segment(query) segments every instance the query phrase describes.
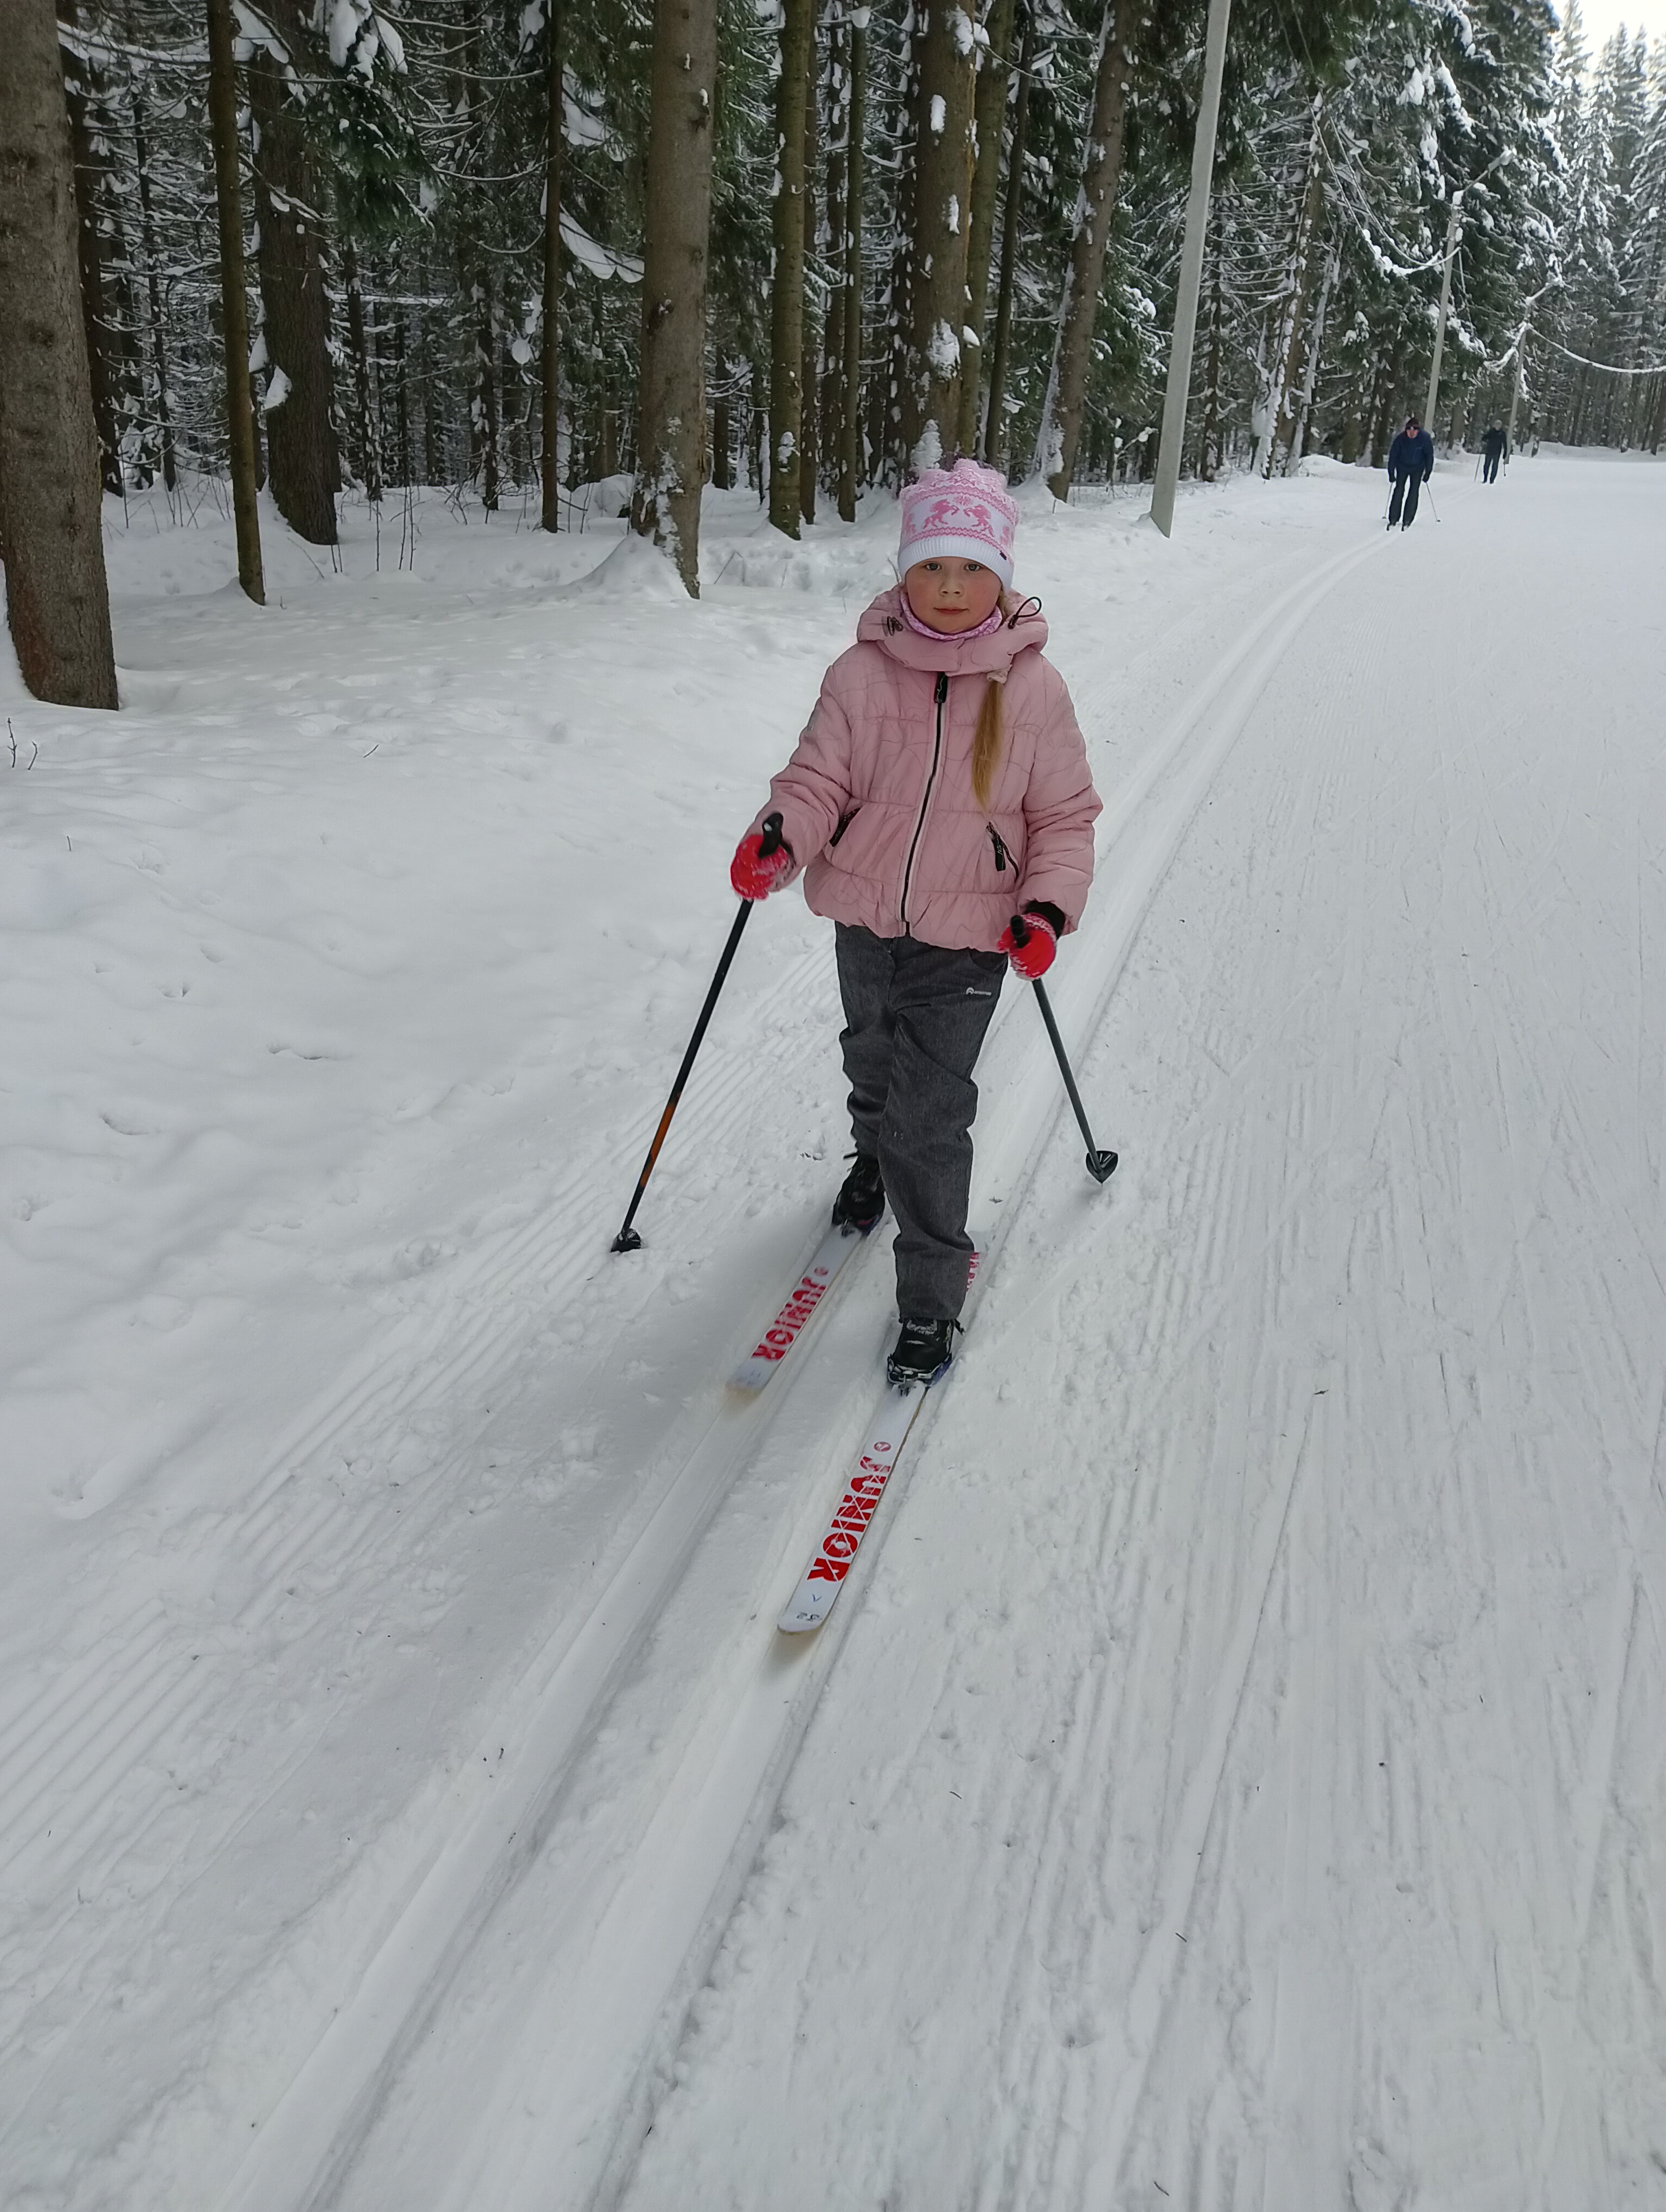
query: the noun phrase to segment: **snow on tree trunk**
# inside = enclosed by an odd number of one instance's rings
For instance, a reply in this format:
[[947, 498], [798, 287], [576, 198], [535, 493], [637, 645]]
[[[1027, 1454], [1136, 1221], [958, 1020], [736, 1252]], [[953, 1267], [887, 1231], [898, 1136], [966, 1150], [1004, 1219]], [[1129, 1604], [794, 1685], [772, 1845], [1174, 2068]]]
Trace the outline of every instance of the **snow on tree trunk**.
[[800, 501], [801, 519], [814, 523], [819, 453], [817, 363], [819, 351], [819, 331], [814, 306], [816, 250], [818, 242], [818, 179], [820, 140], [816, 35], [812, 26], [806, 57], [805, 104], [805, 186], [803, 197], [803, 246], [805, 265], [805, 291], [801, 323]]
[[825, 249], [828, 281], [819, 358], [818, 440], [824, 477], [830, 488], [836, 492], [843, 417], [844, 330], [849, 106], [848, 31], [824, 4], [824, 17], [828, 36], [825, 195]]
[[1071, 256], [1058, 317], [1053, 362], [1036, 447], [1036, 467], [1045, 476], [1055, 499], [1067, 500], [1073, 474], [1108, 243], [1122, 173], [1128, 100], [1141, 0], [1105, 0], [1092, 113], [1085, 147]]
[[343, 236], [342, 270], [347, 304], [349, 343], [354, 380], [354, 427], [358, 452], [359, 472], [368, 501], [380, 501], [383, 491], [378, 428], [367, 337], [362, 292], [356, 250], [350, 235]]
[[975, 36], [971, 18], [960, 0], [927, 0], [920, 45], [920, 91], [910, 278], [911, 331], [903, 437], [913, 474], [952, 459], [959, 436], [963, 337], [967, 315], [966, 278], [974, 149]]
[[480, 484], [483, 506], [489, 514], [496, 512], [500, 502], [501, 465], [496, 310], [491, 268], [483, 255], [473, 279], [475, 390], [471, 405], [472, 454]]
[[672, 556], [689, 594], [697, 597], [700, 503], [705, 478], [705, 329], [717, 42], [716, 0], [656, 0], [645, 215], [645, 245], [638, 453], [630, 525]]
[[[125, 488], [120, 454], [121, 423], [112, 321], [106, 294], [100, 227], [105, 165], [89, 112], [92, 98], [88, 65], [66, 46], [60, 52], [72, 148], [76, 209], [77, 253], [91, 394], [103, 489], [119, 497]], [[58, 15], [66, 25], [76, 27], [79, 13], [72, 0], [60, 0]]]
[[1306, 341], [1302, 392], [1291, 442], [1285, 459], [1284, 473], [1290, 474], [1304, 456], [1328, 317], [1329, 307], [1340, 260], [1340, 246], [1333, 242], [1326, 258], [1317, 304], [1314, 313], [1310, 335]]
[[806, 161], [806, 94], [814, 19], [814, 0], [783, 0], [777, 103], [777, 158], [773, 218], [774, 258], [771, 307], [771, 354], [769, 472], [769, 507], [771, 524], [794, 539], [800, 535], [800, 476], [802, 425], [802, 342], [805, 273], [803, 207]]
[[1261, 473], [1267, 477], [1288, 466], [1295, 438], [1298, 408], [1298, 388], [1303, 374], [1309, 340], [1308, 319], [1325, 209], [1322, 94], [1315, 96], [1306, 167], [1306, 180], [1287, 265], [1288, 276], [1274, 356], [1274, 387], [1268, 397], [1268, 434], [1265, 441]]
[[165, 487], [171, 495], [177, 486], [177, 468], [169, 389], [156, 223], [152, 190], [146, 109], [142, 93], [142, 78], [135, 75], [131, 89], [136, 171], [139, 196], [149, 329], [156, 387], [156, 404], [161, 461]]
[[547, 118], [544, 151], [544, 198], [542, 271], [541, 380], [541, 527], [552, 533], [559, 529], [560, 486], [558, 459], [561, 252], [560, 222], [563, 136], [562, 0], [545, 0], [546, 58], [545, 93]]
[[73, 156], [52, 0], [10, 0], [5, 12], [7, 52], [0, 74], [0, 562], [3, 562], [9, 624], [25, 683], [36, 697], [69, 706], [114, 708], [118, 703], [101, 528], [101, 495], [78, 265]]
[[1006, 471], [1010, 442], [1006, 394], [1009, 363], [1030, 92], [1034, 66], [1037, 0], [1028, 0], [1007, 165], [1000, 272], [993, 341], [990, 351], [988, 400], [985, 416], [984, 459]]
[[1208, 483], [1215, 481], [1221, 465], [1220, 417], [1221, 380], [1223, 360], [1222, 331], [1222, 276], [1220, 251], [1218, 246], [1212, 259], [1210, 280], [1209, 338], [1206, 377], [1205, 406], [1200, 436], [1196, 471], [1199, 479]]
[[843, 348], [837, 506], [842, 520], [854, 522], [860, 466], [863, 202], [866, 118], [866, 29], [860, 19], [853, 18], [848, 33], [848, 148], [845, 179], [844, 282], [842, 342]]
[[975, 102], [976, 167], [973, 177], [968, 246], [966, 337], [963, 368], [958, 447], [964, 453], [973, 454], [978, 447], [979, 403], [983, 387], [984, 345], [995, 208], [997, 200], [1015, 0], [993, 0], [987, 23], [988, 43], [977, 74]]
[[215, 164], [227, 420], [240, 584], [255, 604], [264, 604], [264, 578], [257, 504], [257, 457], [250, 371], [246, 289], [237, 125], [238, 105], [230, 0], [207, 0], [208, 101]]
[[918, 149], [921, 125], [921, 55], [918, 22], [910, 7], [903, 19], [903, 48], [893, 119], [879, 127], [879, 139], [896, 148], [891, 244], [881, 318], [886, 364], [873, 394], [873, 450], [885, 481], [900, 484], [908, 471], [906, 393], [909, 386]]
[[[331, 416], [332, 380], [318, 194], [299, 108], [281, 66], [263, 45], [252, 54], [248, 74], [257, 139], [253, 171], [259, 240], [258, 260], [266, 351], [273, 373], [266, 408], [269, 479], [278, 509], [300, 536], [314, 544], [335, 544], [337, 536], [333, 495], [338, 482], [338, 465]], [[268, 0], [266, 15], [300, 72], [304, 67], [304, 23], [298, 0]]]

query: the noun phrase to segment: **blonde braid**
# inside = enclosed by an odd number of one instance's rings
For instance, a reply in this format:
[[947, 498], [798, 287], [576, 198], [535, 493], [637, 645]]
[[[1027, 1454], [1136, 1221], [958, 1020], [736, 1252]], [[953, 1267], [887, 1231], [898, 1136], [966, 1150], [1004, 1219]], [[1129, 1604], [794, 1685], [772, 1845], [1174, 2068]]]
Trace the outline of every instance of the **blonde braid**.
[[[993, 677], [988, 681], [980, 708], [974, 737], [971, 767], [974, 795], [979, 807], [987, 810], [990, 803], [995, 771], [999, 764], [1003, 738], [1001, 701], [1002, 684]], [[999, 602], [1003, 615], [1010, 618], [1013, 606], [1011, 592], [1003, 587]]]

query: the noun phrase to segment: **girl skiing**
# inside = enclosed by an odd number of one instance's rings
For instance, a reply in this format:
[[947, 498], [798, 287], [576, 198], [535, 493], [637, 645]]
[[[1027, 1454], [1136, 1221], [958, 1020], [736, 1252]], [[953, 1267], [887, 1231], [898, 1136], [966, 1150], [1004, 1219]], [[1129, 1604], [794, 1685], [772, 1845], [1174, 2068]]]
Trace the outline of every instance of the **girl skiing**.
[[[1000, 477], [963, 459], [951, 471], [928, 470], [902, 495], [901, 587], [885, 592], [859, 619], [856, 643], [830, 665], [803, 737], [733, 860], [731, 882], [742, 898], [763, 899], [806, 868], [806, 898], [812, 911], [834, 920], [855, 1160], [834, 1205], [833, 1221], [866, 1234], [891, 1202], [898, 1224], [896, 1256], [900, 1334], [887, 1366], [894, 1382], [934, 1382], [950, 1364], [973, 1248], [966, 1231], [977, 1091], [971, 1077], [1007, 965], [1030, 981], [1051, 964], [1058, 936], [1076, 927], [1092, 878], [1094, 819], [1101, 810], [1067, 688], [1041, 652], [1049, 634], [1038, 602], [1011, 592], [1017, 509]], [[775, 811], [782, 817], [782, 846], [766, 854], [762, 823]], [[1010, 925], [1019, 911], [1029, 925], [1020, 946]]]

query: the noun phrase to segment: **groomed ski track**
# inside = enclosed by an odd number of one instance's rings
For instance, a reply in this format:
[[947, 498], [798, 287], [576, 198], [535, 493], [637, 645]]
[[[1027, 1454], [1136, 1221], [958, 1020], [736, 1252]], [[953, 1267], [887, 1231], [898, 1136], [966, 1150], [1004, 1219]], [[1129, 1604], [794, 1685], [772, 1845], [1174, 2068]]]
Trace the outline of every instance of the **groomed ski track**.
[[1187, 837], [1086, 1061], [1092, 1096], [1131, 1078], [1122, 1207], [1110, 1240], [1085, 1237], [1062, 1158], [1041, 1163], [1007, 1246], [999, 1367], [967, 1367], [876, 1585], [700, 1999], [624, 2200], [630, 2212], [787, 2203], [1092, 2212], [1183, 2205], [1201, 2212], [1593, 2212], [1666, 2203], [1663, 2085], [1666, 1307], [1661, 1133], [1666, 1106], [1666, 780], [1658, 704], [1666, 474], [1557, 460], [1512, 471], [1503, 497], [1436, 477], [1441, 524], [1389, 543], [1295, 638]]
[[[263, 2124], [227, 2202], [228, 2212], [282, 2212], [312, 2205], [514, 2208], [611, 2204], [630, 2171], [692, 1999], [704, 1977], [932, 1424], [928, 1406], [838, 1608], [807, 1650], [778, 1643], [770, 1625], [836, 1494], [845, 1460], [873, 1408], [889, 1304], [888, 1260], [861, 1255], [777, 1379], [753, 1406], [706, 1401], [663, 1458], [668, 1471], [655, 1510], [579, 1630], [530, 1673], [459, 1782], [432, 1865], [274, 2114]], [[1380, 550], [1374, 535], [1323, 558], [1249, 621], [1108, 801], [1098, 838], [1103, 889], [1053, 991], [1072, 1052], [1090, 1041], [1153, 892], [1271, 673], [1337, 581]], [[1008, 989], [982, 1063], [976, 1212], [997, 1222], [990, 1275], [1035, 1161], [1046, 1146], [1080, 1150], [1028, 993]], [[676, 1751], [635, 1780], [608, 1760], [609, 1702], [664, 1696], [667, 1679], [687, 1673], [686, 1703], [657, 1728]], [[699, 1540], [744, 1473], [761, 1462], [777, 1522], [735, 1565]], [[727, 1588], [734, 1628], [723, 1646], [631, 1670], [651, 1640], [672, 1649], [684, 1632], [675, 1595], [687, 1577], [707, 1584], [687, 1634], [711, 1618], [711, 1589]], [[1083, 1176], [1083, 1204], [1114, 1204], [1115, 1183], [1101, 1197]], [[1115, 1092], [1098, 1109], [1114, 1128]]]
[[[630, 1261], [605, 1252], [702, 982], [654, 908], [627, 926], [658, 1057], [646, 1083], [600, 1008], [579, 1083], [611, 1112], [562, 1119], [550, 1172], [535, 1079], [480, 1158], [485, 1205], [429, 1273], [403, 1249], [349, 1357], [286, 1358], [246, 1401], [192, 1410], [212, 1448], [153, 1501], [122, 1463], [56, 1508], [90, 1543], [57, 1665], [15, 1674], [0, 1714], [0, 2197], [31, 2212], [666, 2212], [793, 2205], [988, 2212], [1612, 2212], [1666, 2205], [1665, 1221], [1666, 848], [1660, 694], [1666, 471], [1547, 453], [1487, 492], [1444, 470], [1414, 534], [1384, 539], [1365, 476], [1189, 495], [1172, 547], [1045, 535], [1048, 607], [1107, 800], [1091, 917], [1049, 979], [1099, 1136], [1124, 1156], [1105, 1191], [1090, 1185], [1029, 994], [1008, 988], [982, 1069], [977, 1209], [998, 1231], [976, 1340], [910, 1449], [827, 1632], [789, 1650], [772, 1628], [870, 1413], [890, 1318], [888, 1253], [860, 1254], [781, 1376], [750, 1406], [722, 1386], [814, 1242], [842, 1145], [827, 947], [790, 900], [764, 909], [683, 1107]], [[534, 689], [558, 651], [566, 683], [645, 719], [681, 611], [611, 606], [593, 640], [536, 589], [429, 641], [412, 698], [471, 668]], [[801, 687], [824, 658], [825, 608], [753, 589], [708, 593], [690, 714], [721, 712], [736, 665]], [[132, 630], [186, 745], [245, 695], [282, 699], [295, 647], [277, 626], [197, 677], [178, 648], [218, 611]], [[409, 659], [410, 617], [319, 597], [305, 708], [351, 721], [368, 652]], [[1110, 577], [1115, 656], [1092, 629], [1096, 574]], [[608, 771], [667, 788], [622, 750]]]

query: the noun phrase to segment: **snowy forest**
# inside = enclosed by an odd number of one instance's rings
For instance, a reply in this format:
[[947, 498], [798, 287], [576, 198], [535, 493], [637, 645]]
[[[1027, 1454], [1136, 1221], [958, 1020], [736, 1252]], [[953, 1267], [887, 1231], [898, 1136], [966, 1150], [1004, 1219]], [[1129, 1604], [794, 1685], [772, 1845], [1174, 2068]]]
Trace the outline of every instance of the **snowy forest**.
[[[0, 2212], [1666, 2212], [1666, 3], [1621, 31], [1579, 0], [0, 0]], [[960, 1324], [905, 1299], [903, 1196], [970, 1158]], [[951, 459], [991, 512], [979, 538], [918, 536]], [[891, 1172], [891, 1066], [925, 1095], [915, 1166]], [[923, 635], [906, 579], [935, 563], [970, 626]]]
[[[556, 530], [638, 481], [636, 526], [671, 539], [670, 487], [690, 476], [754, 487], [781, 531], [906, 474], [929, 421], [933, 452], [971, 451], [1053, 485], [1148, 474], [1154, 454], [1201, 55], [1201, 0], [987, 0], [972, 14], [890, 0], [59, 0], [59, 35], [73, 141], [94, 411], [106, 491], [159, 481], [184, 499], [233, 469], [223, 332], [247, 321], [249, 465], [296, 532], [328, 546], [344, 487], [377, 501], [409, 485], [469, 487], [489, 512], [511, 501]], [[1547, 0], [1242, 0], [1233, 11], [1183, 472], [1286, 471], [1308, 451], [1376, 460], [1426, 377], [1449, 215], [1462, 194], [1438, 437], [1517, 405], [1522, 435], [1657, 450], [1666, 416], [1666, 43], [1618, 33], [1592, 52], [1573, 4], [1560, 28]], [[215, 167], [216, 100], [236, 156]]]

